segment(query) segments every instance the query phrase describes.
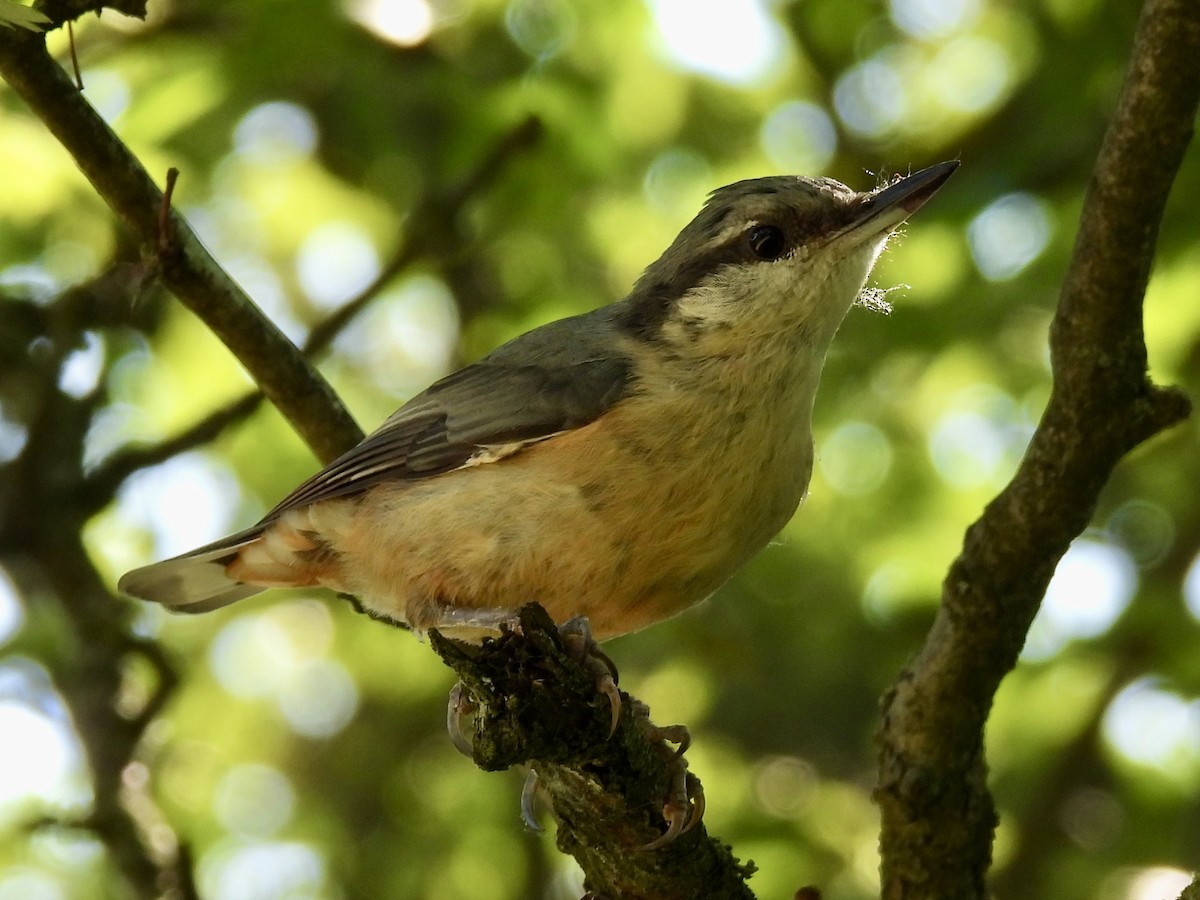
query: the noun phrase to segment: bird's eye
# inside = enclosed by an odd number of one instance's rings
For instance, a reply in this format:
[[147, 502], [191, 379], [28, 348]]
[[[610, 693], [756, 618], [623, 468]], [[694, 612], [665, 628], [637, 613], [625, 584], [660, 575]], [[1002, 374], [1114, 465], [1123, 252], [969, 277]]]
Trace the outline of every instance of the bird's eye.
[[751, 250], [761, 260], [773, 260], [779, 258], [784, 252], [786, 248], [786, 242], [784, 234], [780, 228], [770, 225], [764, 225], [753, 228], [749, 235], [749, 242]]

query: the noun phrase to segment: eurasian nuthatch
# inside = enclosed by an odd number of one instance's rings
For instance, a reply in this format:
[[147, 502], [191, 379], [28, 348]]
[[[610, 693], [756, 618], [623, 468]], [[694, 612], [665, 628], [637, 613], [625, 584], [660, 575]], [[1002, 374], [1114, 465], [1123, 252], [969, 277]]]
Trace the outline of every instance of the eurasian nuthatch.
[[784, 526], [806, 494], [813, 462], [811, 413], [827, 349], [892, 231], [931, 197], [958, 166], [947, 161], [863, 194], [827, 178], [768, 177], [742, 181], [716, 190], [701, 211], [620, 302], [534, 329], [439, 381], [404, 405], [361, 443], [298, 487], [256, 525], [188, 554], [129, 572], [119, 582], [120, 591], [186, 612], [208, 611], [272, 587], [325, 586], [357, 597], [367, 611], [423, 631], [434, 627], [464, 636], [494, 631], [522, 605], [536, 599], [559, 623], [585, 615], [596, 639], [619, 635], [664, 619], [710, 595]]

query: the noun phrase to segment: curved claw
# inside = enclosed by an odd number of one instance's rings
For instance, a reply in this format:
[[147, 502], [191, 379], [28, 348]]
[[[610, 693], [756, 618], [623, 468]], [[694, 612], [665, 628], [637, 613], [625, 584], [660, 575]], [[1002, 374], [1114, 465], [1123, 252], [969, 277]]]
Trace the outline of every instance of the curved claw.
[[663, 812], [664, 819], [668, 822], [668, 830], [654, 840], [644, 845], [641, 849], [647, 851], [656, 850], [673, 842], [685, 831], [684, 827], [689, 817], [687, 805], [681, 807], [671, 802], [664, 805]]
[[620, 720], [622, 705], [620, 691], [611, 676], [601, 676], [597, 683], [598, 690], [604, 694], [608, 700], [610, 707], [610, 728], [607, 737], [611, 738], [616, 731]]
[[451, 690], [448, 698], [447, 713], [447, 732], [455, 748], [464, 755], [473, 759], [473, 748], [462, 731], [462, 718], [472, 712], [475, 707], [466, 695], [464, 684], [459, 680]]
[[539, 776], [536, 770], [531, 767], [527, 774], [522, 788], [520, 804], [522, 820], [527, 828], [534, 833], [540, 834], [545, 831], [537, 820], [534, 805]]
[[687, 833], [700, 824], [703, 819], [706, 807], [706, 800], [700, 780], [689, 775], [688, 780], [688, 788], [692, 803], [692, 809], [682, 833]]
[[694, 782], [695, 795], [681, 803], [674, 798], [664, 803], [663, 816], [668, 825], [667, 830], [656, 839], [644, 845], [641, 849], [647, 851], [659, 849], [671, 843], [684, 834], [688, 833], [701, 823], [705, 809], [705, 801], [702, 789], [697, 781], [689, 780], [689, 788]]
[[609, 739], [616, 732], [620, 719], [622, 704], [620, 692], [617, 686], [617, 671], [614, 663], [599, 647], [592, 636], [590, 625], [585, 617], [577, 616], [560, 626], [559, 631], [568, 650], [585, 665], [594, 678], [597, 691], [605, 695], [610, 705], [610, 722]]

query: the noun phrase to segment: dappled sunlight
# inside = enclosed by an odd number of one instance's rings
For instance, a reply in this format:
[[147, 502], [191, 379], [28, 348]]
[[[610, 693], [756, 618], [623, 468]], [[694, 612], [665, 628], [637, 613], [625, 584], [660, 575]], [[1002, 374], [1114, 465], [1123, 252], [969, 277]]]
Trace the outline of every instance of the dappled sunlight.
[[892, 19], [898, 27], [914, 37], [925, 40], [932, 40], [942, 38], [971, 25], [978, 19], [982, 5], [980, 0], [890, 0], [888, 5]]
[[673, 62], [692, 71], [736, 84], [750, 83], [773, 73], [782, 60], [786, 45], [780, 29], [762, 0], [734, 0], [730, 2], [699, 4], [684, 0], [647, 0], [666, 53]]
[[1131, 601], [1138, 585], [1137, 569], [1129, 554], [1119, 546], [1088, 537], [1076, 540], [1058, 564], [1038, 614], [1031, 627], [1021, 657], [1026, 662], [1040, 661], [1056, 655], [1070, 640], [1086, 640], [1105, 634]]
[[297, 254], [296, 270], [300, 285], [307, 296], [318, 308], [328, 311], [339, 307], [357, 295], [379, 275], [381, 262], [368, 234], [355, 224], [349, 222], [333, 221], [318, 226], [304, 240]]
[[854, 496], [868, 494], [883, 486], [891, 467], [894, 452], [885, 432], [870, 423], [857, 421], [849, 421], [841, 424], [821, 441], [817, 449], [817, 461], [825, 478], [834, 490], [842, 494]]
[[[163, 558], [173, 556], [209, 542], [233, 529], [235, 515], [240, 503], [240, 487], [227, 465], [206, 453], [195, 452], [176, 456], [160, 465], [137, 472], [122, 485], [117, 502], [118, 515], [129, 524], [148, 533], [152, 541], [146, 552], [147, 558]], [[98, 541], [106, 540], [104, 534], [92, 532]], [[187, 516], [178, 515], [178, 510], [187, 510]]]
[[1116, 696], [1106, 711], [1103, 724], [1103, 734], [1111, 748], [1127, 761], [1145, 767], [1193, 792], [1200, 790], [1200, 701], [1189, 699], [1163, 687], [1157, 678], [1142, 678], [1128, 686]]
[[819, 105], [803, 100], [790, 100], [776, 107], [764, 119], [760, 133], [760, 142], [764, 152], [775, 168], [781, 172], [798, 174], [824, 171], [836, 153], [838, 146], [837, 130], [828, 112]]
[[68, 715], [42, 667], [26, 657], [10, 656], [0, 661], [0, 786], [0, 824], [7, 828], [47, 815], [78, 815], [86, 811], [91, 795], [85, 760]]
[[419, 45], [429, 37], [436, 23], [435, 13], [428, 0], [349, 0], [343, 4], [351, 18], [382, 39], [402, 47], [411, 47]]
[[1043, 253], [1052, 235], [1053, 224], [1047, 204], [1034, 195], [1026, 193], [1013, 193], [1001, 197], [990, 204], [972, 220], [967, 231], [973, 257], [982, 275], [991, 281], [1004, 281], [1015, 277]]
[[343, 663], [329, 656], [335, 626], [326, 605], [310, 600], [293, 600], [230, 619], [210, 644], [209, 664], [219, 683], [232, 695], [248, 699], [273, 698], [291, 730], [308, 738], [327, 738], [339, 732], [351, 721], [359, 705], [359, 691]]
[[309, 157], [315, 149], [318, 139], [317, 125], [310, 111], [297, 104], [280, 100], [261, 104], [249, 110], [236, 126], [233, 134], [235, 153], [245, 156], [247, 161], [257, 165], [286, 165]]
[[[431, 275], [417, 275], [400, 282], [388, 290], [335, 340], [335, 347], [356, 370], [390, 398], [408, 398], [451, 369], [459, 338], [459, 316], [455, 299], [443, 281]], [[394, 399], [383, 405], [396, 405]]]
[[8, 572], [0, 565], [0, 646], [9, 641], [20, 629], [26, 617], [20, 595]]
[[228, 831], [242, 838], [261, 839], [275, 836], [290, 823], [296, 804], [295, 791], [286, 776], [277, 768], [259, 763], [241, 763], [230, 768], [216, 785], [213, 800], [213, 809], [218, 822]]
[[323, 896], [328, 891], [326, 862], [320, 853], [309, 844], [297, 842], [244, 842], [228, 839], [214, 844], [200, 859], [198, 864], [199, 886], [203, 895], [224, 900], [289, 900], [293, 898]]

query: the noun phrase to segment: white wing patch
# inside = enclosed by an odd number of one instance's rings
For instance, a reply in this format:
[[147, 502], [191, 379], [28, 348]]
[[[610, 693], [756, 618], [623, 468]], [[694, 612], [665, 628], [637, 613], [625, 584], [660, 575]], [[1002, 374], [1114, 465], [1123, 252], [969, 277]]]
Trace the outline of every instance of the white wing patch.
[[526, 447], [556, 436], [566, 432], [561, 431], [531, 439], [501, 444], [480, 446], [459, 468], [468, 468], [493, 463], [513, 455]]

